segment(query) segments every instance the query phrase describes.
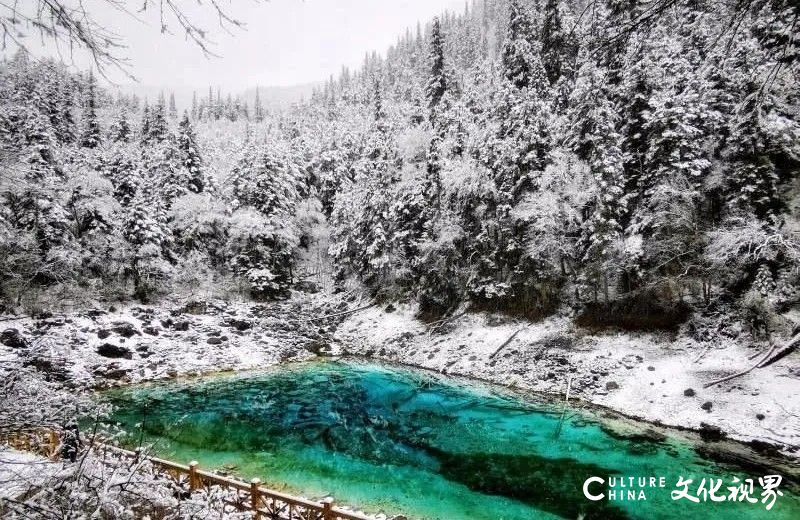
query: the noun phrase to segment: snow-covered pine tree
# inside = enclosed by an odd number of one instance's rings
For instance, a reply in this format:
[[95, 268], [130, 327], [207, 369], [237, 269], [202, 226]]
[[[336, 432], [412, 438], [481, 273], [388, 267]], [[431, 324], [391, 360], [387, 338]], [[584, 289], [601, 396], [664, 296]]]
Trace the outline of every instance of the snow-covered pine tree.
[[579, 155], [588, 162], [596, 187], [596, 195], [589, 208], [590, 216], [583, 224], [580, 240], [581, 257], [580, 262], [584, 277], [593, 287], [592, 294], [602, 291], [606, 304], [610, 301], [610, 285], [614, 283], [620, 265], [619, 248], [622, 241], [622, 221], [626, 211], [624, 168], [624, 158], [622, 150], [623, 138], [618, 131], [619, 117], [612, 99], [606, 71], [590, 62], [586, 62], [578, 73], [577, 81], [570, 100], [572, 108], [573, 134], [570, 140], [573, 147]]
[[81, 137], [81, 146], [87, 148], [95, 148], [101, 143], [102, 138], [96, 112], [96, 81], [92, 72], [90, 71], [87, 82], [86, 88], [87, 90], [83, 120], [83, 131]]
[[544, 10], [540, 36], [542, 62], [549, 82], [553, 86], [563, 77], [569, 79], [573, 72], [574, 62], [577, 55], [578, 45], [571, 26], [563, 20], [562, 10], [567, 9], [566, 3], [559, 0], [547, 0]]
[[444, 50], [444, 42], [439, 19], [437, 16], [433, 21], [431, 29], [429, 58], [430, 70], [425, 89], [425, 94], [430, 112], [430, 118], [432, 122], [436, 119], [436, 111], [448, 87], [448, 81], [446, 76]]
[[197, 97], [197, 92], [193, 91], [191, 108], [190, 115], [192, 121], [197, 121], [199, 117], [199, 109]]
[[178, 118], [178, 114], [177, 109], [174, 92], [171, 92], [169, 98], [169, 117], [174, 120]]
[[129, 125], [127, 110], [123, 109], [119, 111], [119, 113], [109, 129], [110, 135], [110, 139], [114, 142], [128, 142], [130, 138], [131, 132], [130, 123]]
[[[144, 136], [144, 143], [149, 144], [156, 143], [160, 143], [167, 139], [169, 135], [169, 129], [165, 113], [164, 97], [162, 92], [156, 105], [150, 108], [149, 117], [146, 127], [147, 132]], [[142, 127], [144, 132], [145, 125]]]
[[134, 281], [134, 296], [144, 302], [149, 301], [154, 293], [166, 289], [165, 284], [171, 272], [169, 261], [173, 258], [172, 251], [173, 238], [167, 222], [167, 216], [160, 198], [146, 185], [143, 189], [138, 191], [129, 204], [122, 229], [126, 239], [133, 249], [131, 260], [130, 271]]
[[262, 102], [260, 96], [259, 87], [257, 86], [256, 88], [254, 105], [253, 109], [253, 113], [254, 121], [259, 123], [263, 122], [264, 118], [264, 110]]
[[188, 191], [194, 193], [201, 193], [208, 187], [206, 177], [203, 171], [203, 164], [196, 141], [188, 113], [185, 112], [183, 118], [179, 124], [178, 135], [178, 147], [182, 157], [183, 166], [186, 170], [188, 174]]
[[141, 144], [146, 144], [149, 140], [151, 129], [151, 115], [147, 100], [145, 101], [142, 113], [142, 117], [139, 130], [139, 139]]

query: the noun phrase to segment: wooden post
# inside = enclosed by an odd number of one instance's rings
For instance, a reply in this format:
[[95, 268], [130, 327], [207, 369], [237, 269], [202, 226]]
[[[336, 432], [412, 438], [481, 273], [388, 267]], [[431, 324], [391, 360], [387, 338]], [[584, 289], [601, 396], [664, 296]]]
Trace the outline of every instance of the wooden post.
[[259, 487], [261, 483], [260, 479], [256, 478], [253, 478], [250, 483], [250, 493], [251, 507], [255, 514], [254, 518], [257, 520], [261, 519], [260, 506], [260, 494]]
[[322, 501], [323, 509], [323, 520], [334, 520], [333, 511], [334, 499], [331, 497], [327, 497]]
[[197, 468], [199, 464], [198, 461], [191, 461], [189, 464], [189, 482], [190, 490], [195, 490], [199, 488], [199, 479], [197, 473]]

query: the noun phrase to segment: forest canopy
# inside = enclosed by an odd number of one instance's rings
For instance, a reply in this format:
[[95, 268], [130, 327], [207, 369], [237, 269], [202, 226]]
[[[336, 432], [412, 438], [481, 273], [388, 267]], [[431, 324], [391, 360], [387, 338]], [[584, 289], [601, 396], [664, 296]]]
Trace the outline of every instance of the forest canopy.
[[262, 103], [209, 88], [180, 110], [168, 93], [153, 101], [100, 89], [92, 73], [76, 73], [59, 64], [20, 52], [0, 66], [0, 296], [6, 309], [35, 310], [45, 298], [115, 300], [135, 297], [146, 302], [174, 290], [229, 291], [260, 299], [283, 297], [310, 278], [337, 291], [358, 288], [378, 299], [416, 301], [423, 317], [435, 318], [465, 306], [537, 318], [574, 309], [586, 325], [669, 328], [693, 311], [708, 314], [733, 312], [754, 329], [769, 331], [781, 313], [799, 301], [797, 175], [800, 165], [797, 6], [785, 0], [736, 2], [716, 0], [686, 2], [486, 0], [407, 31], [384, 55], [368, 53], [360, 70], [343, 69], [308, 100], [282, 112], [264, 110]]

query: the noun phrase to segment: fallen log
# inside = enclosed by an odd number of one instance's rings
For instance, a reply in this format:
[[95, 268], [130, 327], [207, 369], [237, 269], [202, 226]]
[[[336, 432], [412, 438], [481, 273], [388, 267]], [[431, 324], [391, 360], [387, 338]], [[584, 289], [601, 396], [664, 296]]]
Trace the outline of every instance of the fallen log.
[[800, 334], [796, 334], [786, 343], [769, 358], [761, 362], [759, 369], [770, 365], [787, 356], [796, 350], [800, 344]]
[[796, 351], [800, 343], [800, 333], [797, 333], [780, 348], [773, 345], [761, 356], [758, 359], [755, 364], [740, 372], [706, 383], [702, 388], [708, 388], [717, 384], [731, 380], [742, 376], [757, 368], [763, 368], [772, 364]]
[[703, 388], [708, 388], [717, 384], [725, 382], [742, 376], [748, 373], [757, 368], [765, 361], [766, 361], [775, 349], [774, 345], [763, 354], [755, 364], [746, 369], [742, 371], [710, 382], [703, 385]]
[[498, 355], [500, 351], [501, 351], [512, 342], [515, 338], [523, 329], [521, 328], [516, 331], [502, 344], [489, 356], [489, 359], [492, 359]]

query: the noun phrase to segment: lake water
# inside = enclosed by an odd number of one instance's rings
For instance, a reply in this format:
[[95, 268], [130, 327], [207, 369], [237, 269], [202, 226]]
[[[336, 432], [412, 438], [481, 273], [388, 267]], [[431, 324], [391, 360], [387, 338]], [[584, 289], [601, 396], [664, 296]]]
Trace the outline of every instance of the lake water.
[[[487, 386], [449, 379], [418, 371], [362, 363], [329, 361], [278, 367], [263, 373], [128, 388], [103, 394], [117, 407], [113, 416], [129, 433], [127, 444], [143, 441], [154, 444], [157, 454], [181, 462], [197, 459], [205, 469], [226, 467], [245, 479], [259, 476], [267, 485], [313, 498], [331, 495], [338, 501], [370, 512], [401, 513], [411, 519], [480, 520], [570, 518], [599, 519], [633, 518], [800, 519], [800, 499], [791, 493], [785, 480], [778, 489], [784, 492], [769, 512], [762, 503], [673, 500], [670, 495], [680, 476], [694, 481], [689, 489], [694, 496], [701, 479], [724, 479], [716, 494], [725, 497], [734, 477], [755, 479], [754, 498], [762, 499], [757, 474], [705, 460], [686, 439], [655, 435], [623, 434], [590, 412], [532, 400]], [[583, 482], [590, 477], [665, 477], [666, 488], [644, 488], [645, 500], [587, 500], [582, 493]], [[602, 484], [592, 484], [591, 493], [608, 492]]]

